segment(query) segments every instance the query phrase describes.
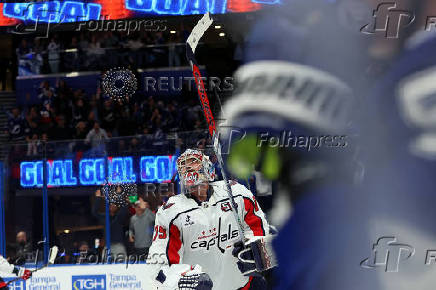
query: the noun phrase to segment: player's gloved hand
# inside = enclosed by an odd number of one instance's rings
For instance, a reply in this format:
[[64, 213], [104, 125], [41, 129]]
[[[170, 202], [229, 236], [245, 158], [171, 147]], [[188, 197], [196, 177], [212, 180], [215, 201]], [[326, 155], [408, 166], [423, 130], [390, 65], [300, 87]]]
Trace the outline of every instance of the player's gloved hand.
[[21, 277], [23, 280], [27, 280], [28, 279], [32, 276], [32, 272], [29, 270], [22, 267], [19, 267], [18, 270], [17, 276]]
[[0, 289], [3, 288], [7, 287], [7, 283], [5, 282], [0, 282]]
[[238, 258], [237, 266], [241, 273], [246, 276], [261, 276], [256, 270], [256, 265], [254, 260], [254, 256], [250, 246], [245, 245], [243, 242], [239, 241], [238, 242], [234, 244], [234, 248], [232, 251], [232, 255], [237, 258]]
[[25, 280], [29, 279], [32, 275], [32, 271], [31, 271], [27, 269], [25, 269], [23, 275], [21, 275], [21, 277], [24, 281]]
[[195, 290], [209, 290], [213, 288], [213, 283], [208, 274], [204, 273], [200, 265], [195, 265], [195, 266], [184, 264], [177, 264], [173, 265], [167, 269], [164, 269], [159, 272], [155, 280], [160, 283], [157, 287], [158, 289], [171, 290], [177, 289], [178, 290], [194, 289]]
[[207, 273], [203, 272], [202, 271], [201, 266], [197, 265], [191, 270], [181, 274], [182, 277], [179, 279], [178, 286], [180, 290], [190, 289], [201, 290], [211, 290], [213, 286], [213, 283], [210, 277]]
[[244, 243], [238, 241], [234, 246], [232, 253], [238, 260], [237, 264], [239, 269], [243, 275], [248, 276], [260, 276], [260, 274], [276, 266], [277, 262], [271, 244], [274, 237], [273, 235], [269, 235], [265, 236], [256, 236], [249, 239]]

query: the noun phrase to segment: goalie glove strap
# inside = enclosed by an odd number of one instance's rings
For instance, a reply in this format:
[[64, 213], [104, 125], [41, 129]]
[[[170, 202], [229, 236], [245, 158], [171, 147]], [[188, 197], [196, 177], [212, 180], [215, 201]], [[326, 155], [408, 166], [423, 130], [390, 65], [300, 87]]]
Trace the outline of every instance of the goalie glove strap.
[[161, 269], [156, 278], [156, 280], [163, 284], [164, 283], [166, 279], [166, 275], [164, 274], [162, 270]]

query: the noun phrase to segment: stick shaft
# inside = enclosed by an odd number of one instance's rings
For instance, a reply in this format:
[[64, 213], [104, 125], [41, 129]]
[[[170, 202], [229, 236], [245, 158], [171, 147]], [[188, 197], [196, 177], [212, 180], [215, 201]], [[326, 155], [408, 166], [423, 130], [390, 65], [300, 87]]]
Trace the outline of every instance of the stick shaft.
[[243, 241], [245, 236], [241, 220], [238, 214], [238, 208], [233, 196], [231, 186], [227, 177], [221, 153], [221, 147], [216, 128], [215, 120], [211, 111], [208, 97], [205, 89], [200, 70], [195, 59], [195, 50], [201, 37], [208, 28], [209, 28], [213, 21], [207, 13], [198, 23], [193, 30], [187, 41], [187, 57], [192, 69], [197, 88], [200, 101], [208, 127], [209, 133], [212, 137], [213, 141], [213, 148], [217, 157], [219, 165], [222, 171], [223, 178], [225, 182], [228, 196], [234, 210], [232, 211], [238, 226], [240, 240]]

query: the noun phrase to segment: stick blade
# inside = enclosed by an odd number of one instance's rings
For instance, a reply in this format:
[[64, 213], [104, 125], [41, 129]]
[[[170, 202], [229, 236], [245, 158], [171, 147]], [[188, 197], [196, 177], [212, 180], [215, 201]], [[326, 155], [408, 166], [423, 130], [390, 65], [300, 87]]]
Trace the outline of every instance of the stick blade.
[[57, 246], [53, 246], [50, 250], [49, 255], [49, 259], [48, 263], [50, 264], [54, 264], [59, 250]]

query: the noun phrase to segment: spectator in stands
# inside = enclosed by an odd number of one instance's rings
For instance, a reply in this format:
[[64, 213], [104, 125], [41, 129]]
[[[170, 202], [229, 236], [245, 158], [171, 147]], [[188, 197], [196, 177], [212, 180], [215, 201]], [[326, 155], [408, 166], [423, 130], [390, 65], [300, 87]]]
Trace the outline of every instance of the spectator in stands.
[[40, 38], [35, 38], [33, 42], [33, 46], [32, 51], [33, 51], [32, 56], [30, 59], [31, 65], [31, 71], [35, 74], [39, 74], [41, 73], [41, 69], [43, 65], [44, 59], [43, 61], [44, 46]]
[[102, 42], [103, 47], [106, 49], [106, 53], [107, 63], [109, 67], [116, 66], [118, 57], [116, 49], [118, 46], [118, 39], [114, 33], [110, 31], [109, 31], [104, 34], [104, 36]]
[[25, 55], [31, 53], [32, 51], [32, 49], [25, 38], [22, 38], [21, 42], [17, 49], [16, 48], [16, 52], [18, 59], [19, 59]]
[[118, 142], [118, 145], [117, 152], [121, 154], [128, 152], [128, 149], [126, 145], [126, 141], [124, 139], [120, 139]]
[[95, 262], [98, 260], [97, 254], [94, 250], [90, 248], [88, 242], [84, 241], [81, 241], [77, 250], [77, 253], [74, 253], [75, 258], [75, 263], [78, 264], [83, 264]]
[[135, 134], [135, 123], [131, 117], [130, 118], [130, 114], [128, 110], [123, 110], [122, 109], [120, 118], [118, 119], [117, 126], [118, 135], [121, 136], [131, 136]]
[[55, 110], [57, 112], [59, 112], [64, 115], [68, 123], [67, 126], [70, 125], [68, 120], [71, 120], [72, 108], [72, 102], [70, 98], [68, 97], [71, 95], [63, 91], [59, 91], [56, 98], [54, 100], [52, 106]]
[[31, 243], [28, 242], [26, 232], [22, 231], [21, 231], [17, 233], [16, 238], [16, 247], [15, 245], [16, 250], [16, 254], [17, 258], [20, 257], [25, 259], [23, 260], [27, 260], [27, 255], [31, 254], [32, 252], [32, 247]]
[[105, 50], [101, 47], [101, 43], [100, 42], [95, 34], [92, 34], [91, 39], [91, 41], [87, 50], [88, 62], [90, 67], [93, 68], [99, 68], [100, 64], [101, 64], [101, 59], [105, 52]]
[[100, 117], [102, 122], [102, 127], [103, 127], [107, 130], [112, 132], [115, 128], [116, 127], [117, 115], [114, 109], [114, 108], [113, 104], [111, 100], [106, 100], [99, 114]]
[[92, 147], [90, 154], [94, 154], [98, 154], [96, 155], [103, 153], [105, 148], [105, 142], [108, 138], [106, 131], [102, 128], [100, 128], [100, 126], [99, 122], [95, 122], [93, 128], [89, 132], [86, 137], [85, 142], [86, 144], [90, 144]]
[[130, 218], [129, 235], [129, 241], [134, 243], [134, 251], [136, 255], [141, 256], [139, 255], [147, 256], [152, 242], [153, 233], [155, 218], [155, 214], [150, 210], [150, 206], [148, 202], [144, 201], [143, 197], [139, 196], [134, 206], [135, 210], [135, 215]]
[[55, 151], [56, 147], [56, 145], [50, 142], [49, 143], [49, 138], [47, 132], [46, 134], [45, 132], [41, 134], [41, 139], [40, 137], [41, 142], [38, 142], [38, 154], [43, 155], [45, 151], [45, 154], [50, 157], [48, 158], [52, 158], [54, 157], [53, 155]]
[[[43, 103], [44, 104], [40, 107], [40, 111], [39, 114], [41, 117], [39, 121], [39, 127], [41, 131], [46, 133], [47, 132], [53, 128], [54, 124], [54, 117], [53, 110], [51, 106], [50, 99], [46, 99]], [[52, 92], [48, 92], [49, 96]]]
[[58, 78], [56, 82], [56, 93], [57, 95], [62, 94], [69, 96], [71, 93], [71, 89], [67, 84], [65, 81], [66, 80], [60, 79]]
[[50, 43], [49, 43], [47, 48], [48, 52], [48, 59], [50, 67], [51, 73], [58, 73], [59, 71], [60, 57], [60, 46], [56, 38], [52, 36]]
[[177, 45], [175, 44], [181, 43], [181, 39], [179, 30], [175, 32], [177, 33], [171, 34], [170, 35], [168, 46], [168, 59], [169, 67], [179, 67], [181, 64], [181, 58], [180, 56], [183, 50], [183, 46]]
[[30, 133], [34, 134], [35, 132], [37, 135], [39, 127], [38, 129], [38, 127], [40, 120], [40, 116], [36, 106], [32, 106], [28, 112], [26, 116], [26, 120], [30, 129]]
[[38, 154], [38, 148], [40, 145], [40, 139], [39, 141], [38, 136], [35, 132], [31, 137], [27, 138], [27, 156], [37, 156]]
[[136, 137], [133, 137], [130, 142], [129, 150], [131, 153], [135, 153], [140, 151], [141, 150], [140, 146], [139, 141]]
[[143, 53], [141, 49], [144, 45], [141, 40], [138, 34], [134, 34], [128, 41], [127, 44], [127, 48], [131, 49], [130, 50], [129, 55], [129, 62], [133, 65], [138, 68], [141, 68], [143, 63]]
[[[111, 239], [110, 241], [111, 245], [110, 249], [113, 257], [116, 258], [118, 254], [127, 255], [126, 249], [124, 243], [124, 227], [127, 223], [129, 214], [128, 208], [127, 206], [120, 208], [113, 204], [109, 204], [110, 226], [110, 235]], [[100, 223], [104, 225], [105, 223], [105, 214], [99, 213], [99, 208], [103, 207], [105, 199], [100, 190], [97, 190], [95, 193], [96, 199], [92, 209], [92, 212], [95, 217], [99, 219]]]
[[168, 131], [173, 131], [179, 128], [181, 121], [180, 112], [181, 111], [177, 110], [177, 103], [175, 102], [169, 102], [167, 106], [166, 113], [167, 117], [167, 121]]
[[75, 93], [75, 97], [77, 97], [77, 98], [74, 105], [72, 107], [72, 116], [73, 126], [75, 126], [78, 122], [85, 121], [87, 121], [86, 120], [88, 116], [88, 111], [86, 106], [85, 105], [83, 98], [80, 98], [79, 95], [80, 94], [77, 90]]
[[55, 89], [52, 87], [50, 85], [48, 81], [42, 81], [40, 85], [39, 93], [38, 98], [42, 101], [46, 101], [44, 100], [51, 99], [55, 94]]
[[79, 44], [76, 36], [71, 37], [71, 41], [67, 46], [68, 52], [66, 52], [65, 51], [63, 61], [64, 59], [64, 66], [67, 71], [76, 71], [80, 69], [81, 59], [80, 60]]
[[133, 106], [132, 119], [135, 123], [135, 127], [137, 128], [143, 124], [144, 122], [144, 114], [141, 110], [141, 107], [139, 103], [137, 102], [135, 102]]
[[75, 130], [76, 128], [74, 135], [73, 134], [74, 139], [85, 139], [87, 136], [87, 130], [86, 123], [83, 121], [79, 121], [75, 127]]
[[88, 41], [86, 33], [82, 33], [80, 36], [79, 47], [82, 51], [86, 51], [88, 49], [89, 45], [89, 41]]
[[72, 134], [70, 130], [71, 129], [66, 126], [66, 120], [64, 115], [59, 115], [55, 118], [56, 124], [56, 126], [51, 130], [50, 135], [50, 139], [57, 140], [65, 140], [72, 139]]
[[86, 138], [87, 134], [87, 127], [85, 122], [81, 121], [76, 125], [74, 134], [73, 135], [73, 139], [79, 140], [75, 142], [73, 149], [73, 151], [78, 152], [84, 152], [89, 147], [81, 140], [84, 140]]
[[30, 132], [30, 131], [29, 127], [25, 118], [18, 107], [14, 107], [11, 112], [6, 111], [6, 113], [8, 117], [8, 129], [7, 133], [9, 137], [9, 139], [13, 141], [17, 141], [24, 140], [26, 135]]
[[0, 80], [2, 84], [2, 91], [4, 91], [6, 90], [7, 82], [7, 75], [8, 67], [10, 67], [10, 61], [7, 57], [3, 56], [1, 56], [0, 59]]
[[[92, 121], [90, 119], [93, 121], [100, 121], [99, 116], [99, 111], [97, 98], [94, 94], [89, 102], [89, 110], [88, 121]], [[92, 113], [92, 118], [91, 116]]]

